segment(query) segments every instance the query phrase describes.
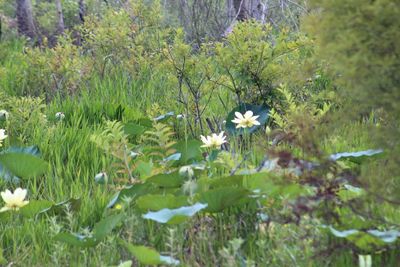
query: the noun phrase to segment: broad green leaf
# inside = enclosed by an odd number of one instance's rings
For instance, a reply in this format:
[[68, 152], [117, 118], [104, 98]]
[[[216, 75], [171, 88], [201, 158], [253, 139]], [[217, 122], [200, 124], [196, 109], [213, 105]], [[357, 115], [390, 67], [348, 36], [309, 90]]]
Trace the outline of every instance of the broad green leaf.
[[167, 188], [175, 188], [179, 187], [183, 184], [185, 179], [183, 176], [179, 175], [179, 171], [177, 171], [167, 174], [159, 174], [146, 179], [146, 181], [155, 184], [160, 187]]
[[245, 189], [241, 188], [233, 187], [221, 187], [200, 193], [197, 198], [197, 202], [198, 201], [202, 203], [207, 203], [208, 205], [205, 211], [210, 212], [219, 212], [225, 209], [239, 204], [243, 200], [248, 200], [249, 191]]
[[155, 118], [154, 117], [154, 121], [158, 122], [163, 121], [169, 118], [170, 117], [174, 116], [174, 112], [170, 111], [172, 112], [169, 112], [165, 114], [159, 116]]
[[107, 208], [111, 208], [116, 204], [121, 201], [125, 198], [129, 198], [133, 200], [143, 195], [148, 194], [154, 191], [154, 188], [152, 184], [148, 183], [143, 183], [145, 184], [137, 184], [127, 187], [123, 189], [114, 196], [112, 200], [108, 203]]
[[127, 123], [125, 124], [124, 125], [124, 130], [125, 134], [126, 134], [133, 137], [139, 136], [145, 132], [148, 128], [138, 124], [132, 123]]
[[40, 152], [38, 146], [30, 146], [28, 147], [10, 147], [6, 150], [3, 152], [8, 153], [20, 153], [29, 154], [38, 157], [40, 156]]
[[93, 231], [93, 235], [96, 239], [97, 240], [101, 240], [113, 230], [121, 221], [124, 215], [125, 214], [118, 214], [116, 215], [112, 215], [108, 217], [105, 218], [99, 222], [95, 224]]
[[184, 206], [189, 204], [188, 203], [187, 198], [184, 196], [175, 196], [170, 194], [164, 195], [154, 195], [148, 194], [150, 195], [145, 195], [138, 198], [136, 202], [136, 206], [143, 211], [157, 211], [166, 208], [172, 209], [177, 208]]
[[60, 233], [53, 238], [57, 241], [63, 242], [74, 246], [83, 247], [94, 247], [104, 239], [118, 224], [122, 219], [124, 215], [122, 214], [118, 214], [107, 217], [99, 222], [95, 224], [93, 231], [93, 235], [89, 236], [85, 235], [81, 235], [73, 233]]
[[162, 160], [165, 162], [173, 161], [177, 161], [181, 158], [182, 154], [180, 153], [175, 153]]
[[129, 261], [122, 262], [117, 266], [119, 267], [132, 267], [133, 261], [131, 260], [127, 260]]
[[[226, 129], [228, 133], [233, 135], [238, 134], [242, 134], [246, 131], [248, 133], [252, 133], [259, 129], [261, 127], [267, 122], [269, 115], [270, 108], [266, 106], [260, 106], [243, 103], [242, 104], [232, 110], [228, 115], [226, 119]], [[253, 111], [253, 116], [259, 116], [256, 121], [261, 122], [259, 126], [256, 125], [250, 128], [246, 128], [246, 129], [241, 128], [237, 129], [236, 124], [231, 121], [235, 119], [235, 112], [239, 112], [239, 113], [243, 114], [247, 111]]]
[[66, 200], [55, 204], [48, 209], [43, 210], [41, 213], [57, 214], [62, 214], [66, 212], [66, 205], [70, 206], [69, 207], [69, 210], [74, 211], [75, 211], [79, 210], [81, 203], [81, 199], [79, 198], [71, 198]]
[[257, 174], [244, 175], [243, 183], [245, 188], [254, 192], [258, 192], [261, 194], [265, 194], [269, 197], [279, 198], [284, 199], [294, 199], [300, 196], [309, 194], [308, 188], [297, 183], [290, 183], [273, 174], [269, 173], [255, 173]]
[[364, 190], [361, 188], [355, 187], [351, 185], [347, 184], [345, 184], [339, 191], [337, 194], [339, 196], [342, 201], [348, 201], [359, 197], [363, 195], [364, 194]]
[[181, 153], [181, 157], [178, 161], [179, 164], [183, 165], [189, 163], [201, 161], [203, 158], [201, 148], [202, 142], [198, 140], [189, 140], [187, 141], [183, 140], [178, 142], [172, 147], [177, 150], [177, 152]]
[[45, 161], [35, 156], [28, 154], [10, 152], [12, 153], [5, 153], [0, 155], [0, 164], [5, 168], [15, 175], [22, 178], [27, 178], [32, 177], [39, 176], [45, 173], [48, 169], [48, 163]]
[[171, 265], [179, 265], [179, 261], [171, 257], [167, 256], [162, 256], [154, 249], [149, 247], [143, 246], [137, 246], [130, 244], [125, 241], [121, 239], [118, 239], [119, 244], [127, 249], [141, 264], [150, 265], [159, 265], [161, 264], [166, 265], [164, 264]]
[[381, 149], [372, 149], [368, 150], [355, 152], [346, 152], [334, 154], [330, 155], [330, 159], [334, 161], [341, 160], [348, 160], [352, 162], [360, 164], [364, 161], [369, 158], [375, 158], [379, 157], [383, 154], [383, 150]]
[[29, 203], [20, 209], [20, 213], [26, 217], [33, 217], [38, 214], [44, 210], [49, 209], [54, 203], [50, 201], [44, 200], [31, 200]]
[[139, 174], [141, 179], [143, 180], [149, 176], [150, 176], [154, 165], [152, 161], [148, 161], [148, 162], [140, 160], [136, 163], [136, 167], [135, 171]]
[[88, 247], [92, 247], [96, 246], [99, 242], [99, 241], [92, 237], [87, 237], [89, 236], [75, 234], [69, 233], [58, 233], [54, 238], [54, 240], [58, 241], [74, 246], [86, 248]]
[[191, 206], [186, 206], [175, 209], [164, 209], [154, 212], [149, 212], [143, 215], [143, 218], [153, 220], [160, 223], [168, 223], [173, 224], [182, 222], [189, 217], [191, 217], [201, 210], [207, 207], [207, 204], [203, 204], [199, 202]]
[[396, 230], [383, 231], [375, 230], [368, 230], [367, 232], [372, 235], [378, 238], [384, 242], [387, 243], [391, 243], [397, 240], [397, 238], [400, 238], [400, 231]]

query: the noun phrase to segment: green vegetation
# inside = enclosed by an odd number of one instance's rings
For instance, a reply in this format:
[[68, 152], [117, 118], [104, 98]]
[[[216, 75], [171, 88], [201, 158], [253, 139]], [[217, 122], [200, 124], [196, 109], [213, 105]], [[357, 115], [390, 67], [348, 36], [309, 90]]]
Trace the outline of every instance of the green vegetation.
[[[102, 1], [98, 6], [94, 0], [87, 1], [84, 22], [74, 15], [80, 1], [62, 1], [66, 31], [54, 35], [57, 12], [49, 1], [34, 1], [35, 22], [39, 32], [37, 40], [27, 39], [16, 33], [11, 24], [4, 24], [0, 42], [0, 189], [1, 194], [0, 227], [0, 266], [344, 266], [397, 266], [400, 261], [400, 171], [399, 46], [400, 4], [385, 0], [366, 3], [359, 1], [312, 0], [310, 9], [300, 20], [279, 15], [280, 25], [249, 19], [235, 23], [232, 31], [221, 37], [218, 29], [194, 31], [195, 25], [179, 28], [172, 12], [156, 1]], [[14, 5], [0, 0], [0, 19], [14, 17]], [[292, 10], [299, 17], [303, 6], [299, 4]]]

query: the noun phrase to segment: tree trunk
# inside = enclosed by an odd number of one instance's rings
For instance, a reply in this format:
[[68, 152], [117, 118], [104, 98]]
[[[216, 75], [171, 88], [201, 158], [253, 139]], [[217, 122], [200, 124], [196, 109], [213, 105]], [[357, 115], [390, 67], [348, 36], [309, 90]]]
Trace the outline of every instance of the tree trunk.
[[84, 23], [85, 21], [85, 9], [84, 0], [79, 0], [79, 17], [81, 22]]
[[65, 26], [64, 23], [63, 13], [61, 0], [55, 0], [56, 8], [58, 17], [57, 30], [57, 34], [61, 34], [64, 33]]
[[231, 3], [227, 5], [233, 7], [234, 15], [236, 16], [236, 20], [241, 21], [243, 21], [249, 19], [254, 19], [264, 23], [265, 22], [265, 18], [266, 6], [265, 0], [230, 0]]
[[37, 33], [36, 28], [34, 23], [31, 0], [16, 0], [17, 8], [16, 12], [17, 18], [18, 32], [31, 38], [31, 39], [35, 39], [37, 37]]

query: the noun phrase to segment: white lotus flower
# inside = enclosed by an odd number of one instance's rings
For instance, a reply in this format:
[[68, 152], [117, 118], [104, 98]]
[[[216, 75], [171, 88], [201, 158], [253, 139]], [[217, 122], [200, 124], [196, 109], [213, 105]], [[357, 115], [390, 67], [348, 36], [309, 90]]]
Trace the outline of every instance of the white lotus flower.
[[1, 196], [5, 203], [4, 207], [0, 209], [0, 213], [8, 210], [18, 210], [29, 203], [29, 201], [25, 200], [24, 200], [27, 194], [27, 189], [17, 188], [13, 193], [9, 190], [8, 189], [4, 192], [0, 192]]
[[4, 129], [0, 129], [0, 148], [2, 145], [2, 141], [7, 138], [7, 134], [6, 136], [5, 131]]
[[255, 125], [260, 125], [260, 122], [256, 120], [259, 116], [260, 115], [254, 116], [252, 111], [248, 111], [244, 114], [242, 114], [238, 112], [235, 112], [236, 119], [232, 120], [233, 123], [237, 124], [236, 128], [249, 128]]
[[65, 114], [62, 112], [57, 112], [55, 115], [56, 119], [57, 119], [61, 120], [65, 118]]
[[223, 131], [218, 135], [214, 133], [210, 136], [206, 136], [206, 137], [202, 135], [200, 136], [203, 143], [202, 147], [211, 147], [220, 148], [221, 145], [225, 143], [226, 143], [226, 136], [224, 136], [224, 132]]

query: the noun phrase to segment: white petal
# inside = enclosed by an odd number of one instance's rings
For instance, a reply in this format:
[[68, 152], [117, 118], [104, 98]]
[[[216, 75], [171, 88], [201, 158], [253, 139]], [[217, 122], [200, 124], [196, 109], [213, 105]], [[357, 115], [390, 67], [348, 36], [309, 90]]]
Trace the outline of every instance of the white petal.
[[14, 191], [14, 193], [15, 199], [19, 202], [23, 202], [23, 201], [25, 198], [27, 194], [27, 190], [26, 189], [18, 188]]
[[239, 119], [244, 119], [243, 115], [239, 112], [235, 112], [235, 116]]
[[1, 197], [3, 198], [4, 202], [8, 203], [8, 201], [12, 198], [12, 194], [10, 190], [7, 189], [5, 192], [1, 192]]
[[202, 142], [205, 143], [207, 143], [207, 140], [205, 136], [201, 135], [200, 137]]
[[244, 114], [244, 118], [248, 119], [252, 117], [253, 116], [253, 112], [250, 110], [248, 111]]
[[6, 206], [4, 208], [3, 206], [0, 210], [0, 214], [2, 212], [4, 212], [12, 209]]

